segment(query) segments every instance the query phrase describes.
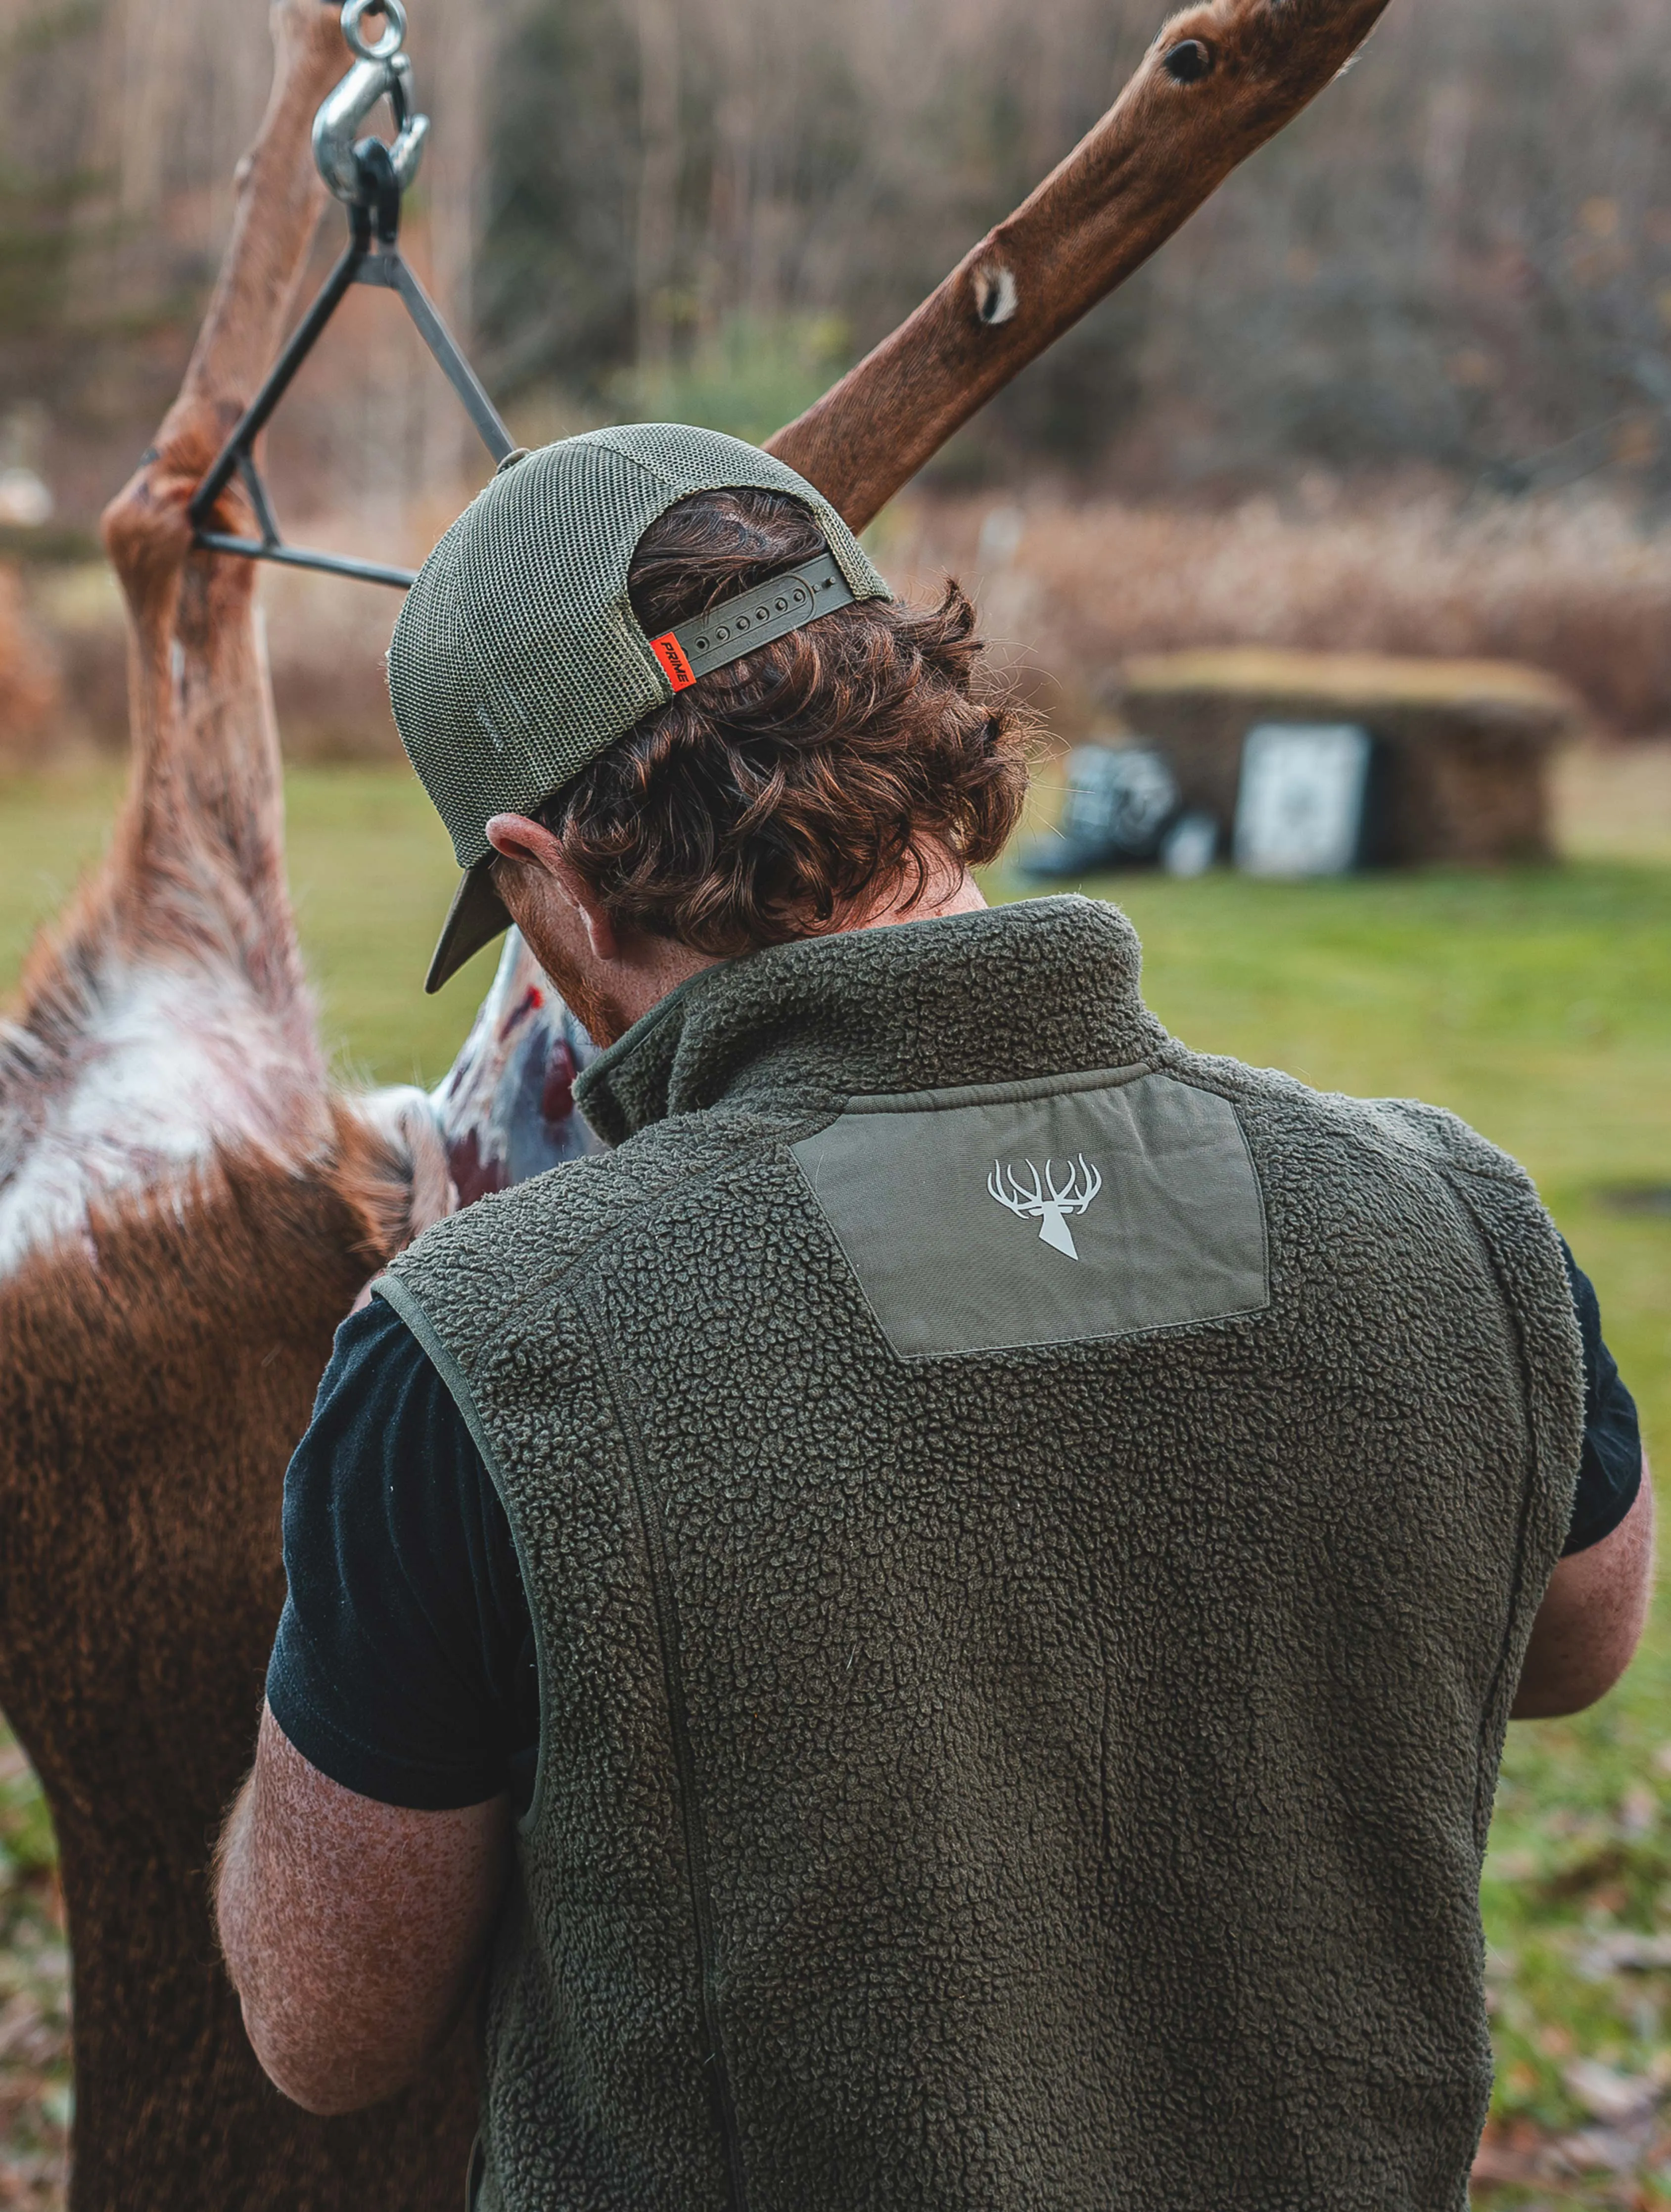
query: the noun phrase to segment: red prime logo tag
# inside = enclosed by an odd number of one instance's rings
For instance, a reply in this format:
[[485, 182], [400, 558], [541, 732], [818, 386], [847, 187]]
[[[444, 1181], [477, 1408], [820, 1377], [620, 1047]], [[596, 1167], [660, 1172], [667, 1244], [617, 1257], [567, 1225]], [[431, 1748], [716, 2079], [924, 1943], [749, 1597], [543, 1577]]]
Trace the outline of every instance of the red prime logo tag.
[[687, 658], [674, 633], [670, 631], [650, 641], [651, 649], [668, 678], [675, 694], [689, 687], [696, 679]]

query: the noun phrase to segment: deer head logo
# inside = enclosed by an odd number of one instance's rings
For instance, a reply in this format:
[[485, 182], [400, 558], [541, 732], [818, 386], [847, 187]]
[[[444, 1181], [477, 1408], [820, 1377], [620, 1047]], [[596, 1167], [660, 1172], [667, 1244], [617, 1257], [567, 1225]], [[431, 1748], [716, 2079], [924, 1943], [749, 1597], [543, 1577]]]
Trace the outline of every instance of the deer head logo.
[[1054, 1163], [1048, 1158], [1042, 1177], [1032, 1160], [1026, 1162], [1030, 1179], [1024, 1182], [1013, 1169], [996, 1161], [987, 1183], [990, 1195], [1019, 1218], [1040, 1220], [1040, 1239], [1074, 1261], [1079, 1258], [1066, 1217], [1085, 1212], [1102, 1188], [1102, 1175], [1080, 1155], [1077, 1163], [1067, 1163], [1066, 1182], [1059, 1188], [1053, 1173]]

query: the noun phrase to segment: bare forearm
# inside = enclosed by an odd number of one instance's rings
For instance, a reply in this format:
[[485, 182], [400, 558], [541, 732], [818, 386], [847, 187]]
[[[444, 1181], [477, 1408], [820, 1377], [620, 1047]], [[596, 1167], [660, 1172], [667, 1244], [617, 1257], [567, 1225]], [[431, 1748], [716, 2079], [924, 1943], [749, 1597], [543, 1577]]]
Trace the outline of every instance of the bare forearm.
[[1644, 1458], [1639, 1495], [1623, 1523], [1601, 1542], [1559, 1564], [1534, 1626], [1512, 1710], [1515, 1719], [1561, 1717], [1585, 1709], [1611, 1689], [1630, 1663], [1644, 1626], [1653, 1584], [1654, 1507], [1650, 1473]]
[[359, 1797], [316, 1773], [265, 1714], [256, 1767], [229, 1815], [219, 1854], [216, 1905], [221, 1940], [253, 2051], [274, 2083], [294, 2101], [319, 2114], [350, 2111], [393, 2094], [420, 2074], [449, 2035], [476, 1982], [498, 1903], [509, 1814], [502, 1800], [453, 1813], [410, 1813]]
[[251, 1832], [254, 1778], [252, 1773], [244, 1783], [223, 1825], [215, 1863], [214, 1900], [217, 1933], [230, 1978], [240, 1997], [255, 1984], [258, 1949], [254, 1939], [251, 1866]]
[[240, 1792], [227, 1824], [219, 1857], [216, 1907], [220, 1937], [229, 1974], [240, 1997], [246, 2033], [264, 2071], [286, 2097], [319, 2115], [352, 2110], [395, 2093], [422, 2067], [428, 2050], [385, 2047], [374, 2055], [349, 2048], [348, 2020], [314, 1988], [314, 1975], [295, 1972], [295, 1944], [274, 1922], [282, 1917], [282, 1900], [295, 1888], [257, 1839], [258, 1778], [253, 1773]]

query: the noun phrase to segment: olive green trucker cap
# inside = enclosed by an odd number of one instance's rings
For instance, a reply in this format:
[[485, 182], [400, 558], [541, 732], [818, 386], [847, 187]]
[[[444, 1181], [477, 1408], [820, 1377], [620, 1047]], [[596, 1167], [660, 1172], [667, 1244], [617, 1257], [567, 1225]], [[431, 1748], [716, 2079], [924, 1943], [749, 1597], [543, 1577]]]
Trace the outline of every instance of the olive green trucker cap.
[[[405, 751], [447, 827], [463, 876], [425, 981], [431, 993], [510, 922], [491, 881], [486, 821], [501, 811], [528, 813], [559, 792], [616, 739], [704, 673], [843, 604], [892, 595], [838, 514], [814, 487], [770, 454], [724, 434], [677, 424], [639, 424], [591, 432], [508, 459], [432, 550], [410, 590], [396, 626], [387, 660], [392, 705]], [[748, 488], [789, 495], [806, 505], [823, 531], [829, 553], [651, 640], [628, 599], [628, 573], [642, 532], [669, 507], [697, 492]]]

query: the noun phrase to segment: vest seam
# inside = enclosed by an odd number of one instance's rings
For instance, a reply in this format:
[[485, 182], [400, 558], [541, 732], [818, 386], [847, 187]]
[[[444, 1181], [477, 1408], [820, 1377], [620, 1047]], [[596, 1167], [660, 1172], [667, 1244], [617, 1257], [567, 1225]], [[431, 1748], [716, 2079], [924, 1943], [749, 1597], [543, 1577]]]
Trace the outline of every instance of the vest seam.
[[[553, 1273], [540, 1277], [495, 1311], [468, 1346], [472, 1356], [544, 1296], [570, 1296], [569, 1285], [582, 1269], [598, 1263], [609, 1248], [645, 1225], [658, 1208], [754, 1155], [781, 1146], [786, 1149], [826, 1127], [840, 1115], [833, 1108], [789, 1125], [794, 1133], [753, 1139], [720, 1160], [699, 1166], [663, 1191], [636, 1201], [630, 1218], [612, 1224], [588, 1237], [583, 1248], [560, 1262]], [[375, 1279], [375, 1294], [381, 1296], [387, 1283], [399, 1280], [398, 1260], [392, 1269]], [[564, 1165], [585, 1165], [583, 1161]]]
[[1082, 1071], [1062, 1072], [1054, 1075], [1000, 1080], [989, 1084], [947, 1086], [913, 1091], [853, 1094], [842, 1109], [842, 1113], [864, 1115], [957, 1110], [968, 1105], [1026, 1103], [1034, 1099], [1072, 1095], [1094, 1090], [1122, 1088], [1158, 1072], [1147, 1060]]
[[[1526, 1547], [1538, 1480], [1544, 1458], [1534, 1409], [1524, 1330], [1517, 1304], [1504, 1284], [1494, 1242], [1459, 1190], [1452, 1193], [1476, 1245], [1484, 1255], [1513, 1349], [1520, 1389], [1526, 1439], [1526, 1469], [1517, 1524], [1513, 1575], [1502, 1643], [1480, 1723], [1480, 1747], [1483, 1757], [1486, 1731], [1496, 1714], [1526, 1581]], [[1481, 1777], [1477, 1777], [1475, 1790], [1475, 1830], [1477, 1847], [1484, 1852], [1484, 1831], [1489, 1829], [1490, 1807], [1482, 1825], [1480, 1802]]]
[[[1511, 1160], [1503, 1168], [1459, 1158], [1440, 1158], [1382, 1127], [1370, 1131], [1344, 1124], [1340, 1131], [1346, 1140], [1366, 1152], [1409, 1160], [1428, 1171], [1443, 1176], [1467, 1176], [1492, 1185], [1536, 1197], [1535, 1188], [1522, 1166]], [[1270, 1099], [1272, 1094], [1255, 1082], [1243, 1082], [1208, 1073], [1188, 1064], [1199, 1057], [1180, 1046], [1181, 1059], [1171, 1062], [1163, 1058], [1155, 1069], [1217, 1096], [1238, 1095], [1256, 1103]], [[1300, 1086], [1303, 1097], [1326, 1105], [1340, 1098], [1354, 1106], [1372, 1106], [1382, 1102], [1358, 1099]]]
[[727, 2183], [727, 2200], [733, 2212], [747, 2212], [747, 2192], [735, 2103], [720, 2027], [714, 1956], [713, 1905], [708, 1870], [708, 1844], [697, 1792], [679, 1639], [677, 1601], [669, 1565], [665, 1527], [637, 1424], [630, 1415], [629, 1384], [612, 1342], [598, 1316], [585, 1308], [576, 1309], [600, 1361], [623, 1442], [643, 1540], [659, 1640], [692, 1913], [702, 2028]]
[[533, 1601], [535, 1583], [520, 1519], [503, 1468], [459, 1360], [435, 1328], [426, 1310], [404, 1284], [385, 1276], [374, 1293], [390, 1304], [419, 1342], [463, 1417], [486, 1468], [507, 1521], [519, 1569], [527, 1596], [534, 1644], [540, 1723], [534, 1780], [528, 1808], [516, 1823], [519, 1835], [531, 1835], [543, 1810], [548, 1767], [548, 1716], [551, 1674], [541, 1612]]
[[1261, 1240], [1261, 1277], [1264, 1293], [1264, 1306], [1255, 1310], [1269, 1311], [1272, 1303], [1272, 1273], [1269, 1217], [1263, 1181], [1260, 1175], [1251, 1141], [1237, 1103], [1226, 1099], [1231, 1109], [1232, 1119], [1241, 1142], [1257, 1202]]

